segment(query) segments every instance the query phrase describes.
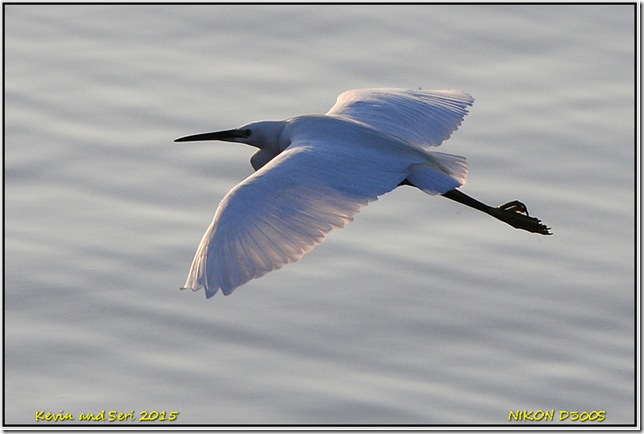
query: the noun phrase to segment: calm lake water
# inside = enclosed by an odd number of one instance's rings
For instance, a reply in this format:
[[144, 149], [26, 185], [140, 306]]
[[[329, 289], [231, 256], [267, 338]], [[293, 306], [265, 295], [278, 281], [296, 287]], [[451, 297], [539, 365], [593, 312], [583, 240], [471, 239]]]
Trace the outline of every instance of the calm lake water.
[[[4, 424], [13, 425], [54, 423], [196, 425], [256, 424], [519, 425], [569, 424], [630, 425], [635, 421], [635, 184], [634, 33], [635, 5], [424, 5], [400, 6], [42, 5], [4, 5], [5, 43], [4, 238]], [[180, 291], [200, 239], [223, 195], [250, 173], [251, 147], [220, 143], [172, 143], [180, 135], [234, 127], [250, 121], [326, 112], [342, 90], [365, 87], [393, 87], [466, 90], [477, 99], [463, 125], [439, 150], [467, 156], [471, 168], [464, 192], [495, 205], [519, 198], [555, 232], [550, 238], [515, 230], [467, 207], [408, 188], [399, 188], [363, 209], [354, 221], [300, 261], [237, 289], [231, 296], [205, 299], [203, 292]], [[111, 411], [124, 413], [124, 422], [81, 422], [81, 412], [107, 418]], [[38, 421], [48, 413], [75, 418], [67, 421]], [[594, 421], [572, 421], [574, 411]], [[142, 411], [151, 416], [156, 422], [140, 422]]]

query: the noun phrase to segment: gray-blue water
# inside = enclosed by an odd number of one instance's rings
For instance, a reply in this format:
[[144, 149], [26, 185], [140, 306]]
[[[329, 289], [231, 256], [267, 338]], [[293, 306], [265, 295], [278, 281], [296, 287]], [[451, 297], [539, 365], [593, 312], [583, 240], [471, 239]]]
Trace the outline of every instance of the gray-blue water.
[[[5, 424], [40, 424], [37, 412], [72, 415], [77, 423], [81, 413], [134, 412], [136, 425], [142, 411], [179, 412], [172, 424], [507, 424], [511, 411], [554, 410], [554, 424], [563, 412], [585, 412], [602, 425], [634, 422], [634, 225], [635, 146], [634, 141], [634, 5], [513, 6], [431, 5], [397, 6], [44, 5], [5, 5], [5, 288]], [[494, 205], [518, 198], [555, 231], [551, 238], [516, 230], [472, 209], [410, 188], [400, 188], [363, 209], [352, 224], [332, 236], [302, 260], [237, 289], [231, 296], [205, 299], [203, 292], [180, 291], [199, 241], [224, 193], [250, 174], [251, 147], [220, 143], [172, 143], [180, 135], [235, 127], [249, 121], [327, 112], [341, 91], [361, 87], [453, 88], [469, 92], [477, 99], [463, 125], [439, 150], [467, 156], [471, 168], [464, 192]]]

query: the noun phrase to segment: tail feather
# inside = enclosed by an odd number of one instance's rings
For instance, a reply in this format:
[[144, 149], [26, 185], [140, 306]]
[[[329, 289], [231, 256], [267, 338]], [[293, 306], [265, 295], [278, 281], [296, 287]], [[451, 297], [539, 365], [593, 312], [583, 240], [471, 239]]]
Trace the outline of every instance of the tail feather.
[[432, 152], [429, 154], [430, 158], [427, 162], [412, 165], [407, 179], [411, 183], [425, 192], [432, 195], [441, 194], [465, 184], [467, 179], [468, 166], [465, 157], [437, 152]]

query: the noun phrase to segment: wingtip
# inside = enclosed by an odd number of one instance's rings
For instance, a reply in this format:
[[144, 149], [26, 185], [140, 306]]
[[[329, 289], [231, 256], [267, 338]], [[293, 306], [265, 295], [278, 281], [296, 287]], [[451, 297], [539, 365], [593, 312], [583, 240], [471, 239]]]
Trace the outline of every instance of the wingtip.
[[[205, 288], [205, 295], [207, 299], [208, 299], [212, 297], [216, 294], [217, 290], [215, 289], [214, 291], [207, 288]], [[187, 286], [185, 286], [178, 288], [181, 290], [191, 290], [192, 292], [196, 292], [202, 289], [204, 287], [200, 286], [195, 288]]]

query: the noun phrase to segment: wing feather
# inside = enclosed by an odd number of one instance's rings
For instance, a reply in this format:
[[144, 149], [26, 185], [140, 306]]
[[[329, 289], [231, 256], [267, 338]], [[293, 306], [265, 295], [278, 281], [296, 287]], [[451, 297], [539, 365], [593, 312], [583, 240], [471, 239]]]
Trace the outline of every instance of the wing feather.
[[335, 104], [326, 115], [343, 117], [372, 126], [378, 130], [398, 138], [408, 143], [426, 148], [440, 145], [444, 141], [458, 128], [473, 102], [473, 98], [465, 92], [454, 90], [438, 90], [432, 91], [393, 89], [359, 89], [346, 91], [339, 95]]
[[357, 212], [370, 201], [395, 188], [405, 177], [412, 160], [409, 156], [384, 156], [377, 152], [361, 152], [360, 145], [352, 144], [344, 147], [323, 142], [295, 143], [228, 193], [219, 205], [212, 222], [203, 237], [194, 259], [185, 286], [194, 289], [205, 288], [207, 297], [212, 297], [219, 289], [229, 295], [236, 287], [297, 260], [325, 239], [328, 233], [349, 223]]

